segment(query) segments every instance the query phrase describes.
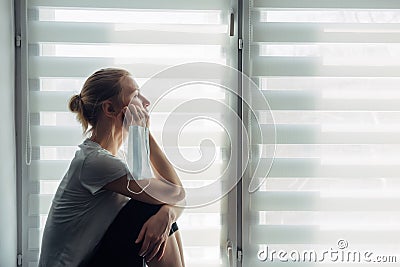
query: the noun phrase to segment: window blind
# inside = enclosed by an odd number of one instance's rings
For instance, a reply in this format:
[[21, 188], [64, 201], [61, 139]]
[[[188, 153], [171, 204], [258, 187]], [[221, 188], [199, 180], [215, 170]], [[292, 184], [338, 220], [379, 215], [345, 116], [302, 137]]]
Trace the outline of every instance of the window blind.
[[[400, 51], [398, 29], [400, 14], [398, 1], [315, 1], [255, 0], [246, 2], [248, 38], [244, 40], [246, 73], [255, 81], [269, 103], [274, 120], [268, 120], [269, 110], [259, 109], [256, 100], [253, 107], [258, 123], [253, 119], [250, 130], [255, 131], [259, 124], [264, 135], [262, 139], [254, 138], [253, 146], [259, 149], [262, 161], [254, 175], [260, 182], [267, 178], [257, 192], [250, 193], [244, 187], [245, 201], [244, 219], [250, 223], [243, 229], [244, 247], [243, 266], [363, 266], [367, 264], [377, 266], [383, 262], [394, 262], [399, 260], [400, 210], [398, 206], [400, 185], [399, 180], [399, 114], [400, 101], [398, 89]], [[270, 129], [276, 129], [276, 145], [268, 139]], [[268, 163], [271, 150], [275, 150], [275, 157], [270, 171]], [[329, 254], [336, 251], [337, 257]]]
[[[144, 85], [152, 76], [168, 67], [189, 62], [201, 61], [230, 65], [228, 14], [229, 1], [75, 1], [53, 1], [28, 1], [28, 8], [29, 92], [32, 150], [29, 178], [25, 185], [29, 193], [24, 199], [27, 209], [23, 222], [27, 235], [23, 238], [24, 256], [23, 266], [37, 266], [42, 232], [55, 191], [83, 137], [73, 114], [67, 110], [67, 102], [70, 96], [80, 91], [84, 81], [94, 71], [103, 67], [121, 67], [130, 71], [140, 86]], [[188, 266], [221, 266], [220, 237], [223, 227], [221, 201], [198, 208], [187, 209], [178, 222], [182, 233], [185, 257]], [[200, 172], [188, 172], [183, 168], [177, 169], [185, 187], [195, 188], [211, 183], [220, 176], [226, 161], [226, 136], [218, 124], [208, 121], [197, 120], [186, 124], [180, 133], [179, 150], [185, 159], [194, 161], [199, 158], [199, 140], [212, 139], [216, 148], [214, 164]], [[206, 98], [226, 102], [226, 93], [213, 86], [198, 85], [191, 88], [184, 88], [165, 95], [153, 110], [151, 117], [151, 131], [162, 145], [162, 138], [172, 138], [179, 132], [165, 122], [176, 106], [196, 98]], [[210, 113], [224, 121], [223, 115], [219, 109], [206, 110], [200, 105], [194, 105], [175, 111], [174, 116], [191, 118], [196, 112]], [[151, 100], [157, 100], [164, 92], [156, 87], [142, 93]], [[171, 83], [182, 78], [178, 75], [157, 80], [159, 84]], [[166, 154], [175, 166], [182, 166], [178, 155]], [[197, 166], [185, 166], [192, 171]], [[216, 81], [224, 78], [216, 75]], [[174, 148], [162, 147], [167, 151]]]

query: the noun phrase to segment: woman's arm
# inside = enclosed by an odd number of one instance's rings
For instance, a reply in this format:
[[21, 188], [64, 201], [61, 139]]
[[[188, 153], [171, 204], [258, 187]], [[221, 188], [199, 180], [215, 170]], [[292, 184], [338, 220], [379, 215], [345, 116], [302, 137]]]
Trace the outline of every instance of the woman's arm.
[[[139, 252], [139, 255], [144, 256], [147, 262], [151, 261], [154, 257], [159, 261], [164, 255], [165, 250], [169, 251], [168, 250], [167, 246], [173, 245], [172, 243], [170, 244], [168, 240], [172, 222], [175, 222], [178, 216], [175, 210], [170, 208], [169, 205], [163, 205], [157, 213], [149, 218], [145, 223], [142, 228], [135, 243], [143, 242], [143, 243]], [[180, 253], [174, 256], [181, 258], [178, 262], [183, 262], [183, 259]], [[183, 248], [179, 247], [180, 251]], [[172, 255], [168, 255], [169, 257]]]
[[[126, 175], [118, 179], [105, 185], [103, 188], [112, 191], [122, 194], [136, 200], [151, 204], [176, 204], [184, 199], [184, 194], [183, 190], [179, 187], [170, 184], [162, 180], [156, 179], [155, 178], [139, 180], [129, 180], [129, 191], [128, 188], [128, 179]], [[132, 191], [136, 192], [138, 193], [132, 193]]]
[[[127, 196], [137, 200], [151, 204], [169, 204], [173, 205], [183, 200], [185, 196], [185, 193], [180, 180], [172, 165], [167, 158], [158, 145], [153, 136], [149, 133], [150, 159], [156, 173], [157, 173], [164, 179], [154, 179], [132, 180], [129, 183], [129, 191], [128, 188], [127, 176], [122, 177], [106, 185], [104, 188]], [[180, 215], [182, 209], [167, 205], [170, 207], [167, 210], [170, 215], [176, 220]], [[132, 191], [137, 193], [132, 193]]]
[[155, 170], [159, 173], [161, 177], [174, 184], [182, 188], [182, 185], [180, 180], [174, 168], [160, 148], [151, 133], [149, 133], [150, 158], [150, 160]]
[[173, 203], [171, 202], [167, 203], [173, 205], [164, 205], [163, 207], [172, 221], [175, 222], [182, 213], [183, 211], [183, 207], [185, 203], [184, 196], [184, 190], [181, 182], [174, 168], [160, 148], [151, 133], [149, 133], [150, 157], [151, 162], [156, 173], [163, 178], [172, 183], [176, 185], [176, 188], [181, 197], [180, 201]]

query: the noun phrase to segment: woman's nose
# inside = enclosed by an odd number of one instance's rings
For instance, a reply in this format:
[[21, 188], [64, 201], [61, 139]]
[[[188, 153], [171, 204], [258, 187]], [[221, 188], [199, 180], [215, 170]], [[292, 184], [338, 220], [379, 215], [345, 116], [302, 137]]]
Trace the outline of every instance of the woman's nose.
[[150, 101], [146, 98], [143, 96], [141, 96], [142, 103], [144, 107], [148, 107], [150, 105]]

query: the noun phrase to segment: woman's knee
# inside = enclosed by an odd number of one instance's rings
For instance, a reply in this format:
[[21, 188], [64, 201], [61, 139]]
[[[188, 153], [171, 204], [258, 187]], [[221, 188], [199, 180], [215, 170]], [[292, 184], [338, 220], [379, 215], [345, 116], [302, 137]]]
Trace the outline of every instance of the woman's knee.
[[174, 234], [168, 238], [163, 257], [159, 260], [155, 257], [151, 262], [147, 263], [149, 267], [183, 267], [182, 260], [181, 258], [179, 249], [176, 238], [175, 238]]

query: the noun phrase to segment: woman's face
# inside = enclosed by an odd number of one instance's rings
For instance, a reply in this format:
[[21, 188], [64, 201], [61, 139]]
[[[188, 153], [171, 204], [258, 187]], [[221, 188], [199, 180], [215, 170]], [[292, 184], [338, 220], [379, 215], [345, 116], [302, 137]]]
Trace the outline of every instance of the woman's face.
[[143, 96], [140, 92], [139, 87], [135, 81], [130, 77], [129, 76], [124, 78], [121, 82], [122, 90], [123, 97], [122, 98], [124, 102], [123, 105], [124, 107], [130, 105], [128, 104], [133, 104], [138, 105], [146, 109], [147, 111], [147, 109], [150, 104], [149, 100]]

